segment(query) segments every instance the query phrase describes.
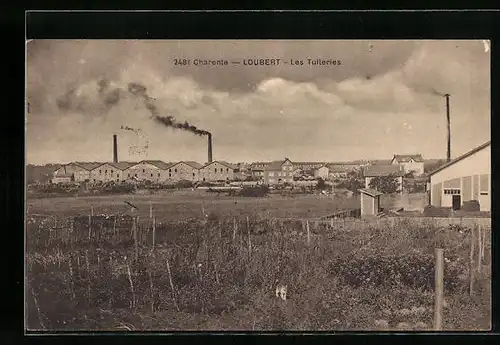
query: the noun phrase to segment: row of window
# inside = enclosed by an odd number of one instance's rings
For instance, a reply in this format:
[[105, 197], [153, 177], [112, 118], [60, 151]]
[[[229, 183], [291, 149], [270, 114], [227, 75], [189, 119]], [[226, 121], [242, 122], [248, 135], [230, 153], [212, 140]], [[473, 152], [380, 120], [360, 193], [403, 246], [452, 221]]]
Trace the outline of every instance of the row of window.
[[449, 195], [460, 195], [460, 189], [444, 189], [444, 194]]
[[[276, 176], [291, 176], [291, 173], [283, 172], [277, 172]], [[269, 176], [275, 176], [274, 172], [269, 172]]]
[[[223, 168], [219, 168], [220, 172], [223, 173], [224, 171], [224, 169]], [[178, 172], [177, 168], [173, 170], [176, 174]], [[218, 170], [216, 167], [214, 170], [215, 174], [216, 172], [217, 174]], [[104, 173], [107, 174], [108, 170], [106, 169], [105, 168]], [[100, 169], [99, 172], [99, 174], [102, 174], [102, 169]], [[226, 172], [229, 172], [229, 168], [226, 168]], [[172, 169], [169, 169], [169, 173], [173, 172], [172, 171]], [[142, 169], [142, 172], [145, 173], [145, 169]], [[110, 170], [110, 173], [113, 174], [113, 170]], [[194, 173], [193, 174], [194, 176]]]

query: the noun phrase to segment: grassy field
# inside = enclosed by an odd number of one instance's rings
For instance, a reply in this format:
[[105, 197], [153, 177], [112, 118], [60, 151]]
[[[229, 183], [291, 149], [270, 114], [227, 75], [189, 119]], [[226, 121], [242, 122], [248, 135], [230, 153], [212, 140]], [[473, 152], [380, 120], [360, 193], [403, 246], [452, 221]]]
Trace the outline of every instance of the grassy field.
[[246, 216], [264, 218], [295, 218], [305, 217], [309, 218], [320, 217], [333, 213], [337, 210], [360, 207], [358, 198], [342, 199], [316, 195], [309, 195], [290, 197], [283, 197], [279, 195], [271, 195], [261, 198], [220, 196], [202, 191], [164, 191], [153, 194], [146, 194], [142, 195], [136, 194], [87, 197], [72, 197], [27, 199], [28, 213], [63, 216], [82, 215], [89, 214], [92, 206], [95, 214], [101, 214], [130, 213], [131, 208], [124, 201], [131, 202], [140, 209], [135, 213], [142, 216], [149, 216], [149, 202], [153, 204], [156, 216], [159, 221], [180, 220], [188, 218], [202, 218], [202, 209], [206, 214], [215, 213], [221, 217]]
[[[91, 330], [268, 330], [275, 331], [298, 330], [431, 330], [433, 310], [434, 249], [441, 246], [445, 252], [445, 301], [443, 324], [444, 330], [484, 330], [490, 328], [491, 306], [491, 256], [489, 236], [485, 236], [481, 273], [476, 272], [477, 254], [474, 266], [474, 293], [469, 297], [469, 264], [471, 228], [457, 226], [433, 227], [404, 221], [396, 223], [351, 227], [346, 224], [310, 223], [309, 237], [302, 221], [248, 220], [240, 217], [209, 222], [195, 220], [166, 222], [156, 229], [154, 249], [151, 229], [147, 219], [142, 220], [136, 246], [133, 233], [128, 227], [106, 237], [87, 239], [87, 229], [71, 228], [84, 234], [80, 242], [63, 237], [72, 231], [65, 224], [55, 233], [50, 228], [52, 223], [36, 221], [28, 224], [27, 268], [29, 281], [27, 322], [29, 329]], [[287, 285], [286, 301], [275, 296], [276, 285]], [[286, 200], [288, 211], [297, 207], [298, 200]], [[49, 241], [34, 241], [44, 233], [51, 233]], [[53, 203], [54, 211], [64, 212], [63, 204]], [[106, 205], [118, 205], [119, 201], [109, 200]], [[198, 206], [196, 200], [192, 202], [194, 215]], [[271, 205], [274, 200], [261, 201]]]

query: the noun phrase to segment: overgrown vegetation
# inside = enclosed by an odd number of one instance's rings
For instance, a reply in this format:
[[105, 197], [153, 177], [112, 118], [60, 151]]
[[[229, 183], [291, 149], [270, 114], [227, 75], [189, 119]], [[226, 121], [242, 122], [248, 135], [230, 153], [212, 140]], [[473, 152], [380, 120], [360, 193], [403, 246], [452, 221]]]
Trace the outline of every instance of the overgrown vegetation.
[[392, 175], [384, 176], [380, 176], [374, 177], [370, 180], [369, 187], [378, 191], [385, 194], [389, 194], [396, 193], [400, 191], [400, 186], [397, 179], [395, 175], [391, 174]]
[[[96, 222], [90, 236], [84, 222], [71, 228], [67, 220], [59, 219], [57, 231], [50, 230], [55, 219], [28, 223], [28, 243], [27, 267], [30, 284], [28, 291], [28, 328], [72, 329], [127, 330], [216, 330], [355, 330], [389, 328], [394, 329], [403, 321], [418, 329], [430, 329], [432, 324], [434, 249], [438, 245], [445, 250], [445, 306], [443, 320], [444, 329], [468, 330], [488, 328], [490, 315], [490, 242], [485, 243], [484, 271], [475, 282], [475, 294], [471, 298], [467, 293], [468, 284], [469, 228], [459, 226], [436, 228], [431, 225], [418, 225], [407, 222], [377, 226], [343, 223], [309, 223], [310, 237], [305, 223], [294, 221], [272, 221], [241, 218], [224, 218], [214, 213], [204, 222], [191, 219], [181, 222], [157, 223], [154, 249], [151, 224], [146, 218], [137, 229], [137, 247], [130, 222], [120, 223], [113, 230], [111, 218], [102, 229]], [[285, 284], [288, 290], [286, 302], [275, 296], [275, 289], [278, 284]], [[80, 232], [80, 241], [72, 240]]]

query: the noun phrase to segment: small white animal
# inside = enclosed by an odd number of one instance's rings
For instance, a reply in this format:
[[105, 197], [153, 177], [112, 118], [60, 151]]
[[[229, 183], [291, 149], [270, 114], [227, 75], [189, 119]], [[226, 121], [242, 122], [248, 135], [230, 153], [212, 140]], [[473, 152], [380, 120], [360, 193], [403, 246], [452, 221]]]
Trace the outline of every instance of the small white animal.
[[286, 300], [287, 288], [287, 286], [285, 285], [278, 285], [276, 288], [276, 297], [278, 297], [282, 299], [282, 300]]

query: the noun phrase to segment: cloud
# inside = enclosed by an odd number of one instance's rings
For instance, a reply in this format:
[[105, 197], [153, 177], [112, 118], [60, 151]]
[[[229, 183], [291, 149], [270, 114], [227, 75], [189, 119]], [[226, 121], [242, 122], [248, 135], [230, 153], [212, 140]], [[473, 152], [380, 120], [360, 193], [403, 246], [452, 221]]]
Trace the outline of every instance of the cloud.
[[[186, 121], [213, 133], [215, 158], [229, 161], [275, 159], [288, 156], [303, 160], [316, 159], [338, 160], [390, 156], [397, 151], [421, 152], [426, 156], [441, 156], [444, 152], [444, 101], [437, 93], [448, 92], [452, 93], [452, 127], [454, 152], [465, 151], [487, 140], [489, 135], [489, 54], [485, 54], [482, 42], [398, 42], [374, 43], [370, 53], [367, 44], [342, 42], [336, 44], [334, 49], [319, 41], [307, 46], [309, 55], [322, 55], [328, 50], [356, 52], [344, 69], [283, 69], [277, 70], [232, 68], [227, 70], [173, 69], [167, 60], [178, 53], [156, 57], [157, 53], [173, 50], [174, 44], [134, 42], [69, 42], [57, 44], [42, 42], [28, 61], [28, 94], [33, 110], [28, 117], [27, 140], [28, 161], [110, 160], [112, 133], [119, 133], [120, 159], [135, 160], [146, 157], [128, 154], [128, 147], [136, 145], [138, 138], [133, 132], [120, 130], [121, 124], [140, 129], [150, 141], [147, 158], [169, 161], [187, 159], [204, 162], [206, 158], [206, 139], [166, 128], [151, 120], [151, 114], [142, 100], [126, 91], [129, 82], [144, 84], [161, 116], [174, 116], [180, 122]], [[240, 56], [249, 53], [248, 47], [239, 44], [237, 48], [224, 44], [226, 51]], [[193, 44], [184, 46], [184, 54], [201, 54], [203, 49]], [[304, 46], [298, 43], [294, 46], [278, 45], [295, 54], [303, 54]], [[262, 47], [271, 55], [279, 51], [266, 43], [250, 43]], [[59, 60], [61, 52], [68, 55], [58, 69], [48, 58]], [[103, 48], [104, 58], [95, 51], [95, 47]], [[227, 87], [236, 83], [243, 85], [234, 89]], [[219, 80], [233, 80], [223, 86]], [[205, 42], [202, 47], [214, 53]], [[107, 59], [114, 59], [116, 64], [110, 64]]]

